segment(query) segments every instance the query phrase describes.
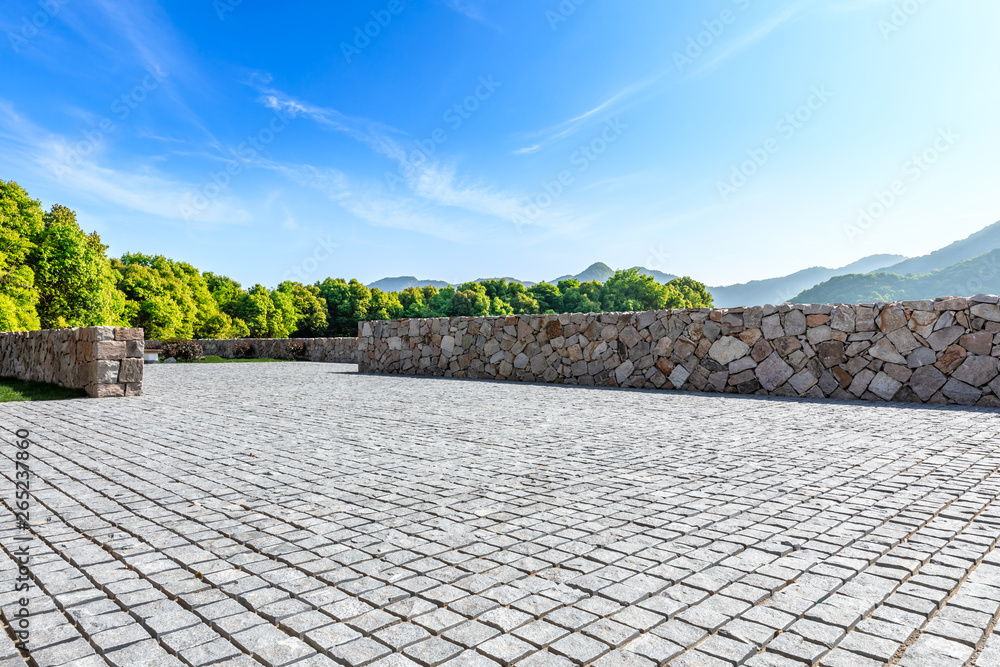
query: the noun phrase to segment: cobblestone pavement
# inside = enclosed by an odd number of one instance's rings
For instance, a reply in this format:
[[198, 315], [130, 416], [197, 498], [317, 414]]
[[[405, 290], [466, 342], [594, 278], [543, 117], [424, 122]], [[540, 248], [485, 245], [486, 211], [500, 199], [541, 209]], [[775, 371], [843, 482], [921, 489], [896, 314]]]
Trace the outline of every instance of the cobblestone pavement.
[[[23, 665], [11, 641], [19, 607], [14, 556], [27, 543], [30, 555], [30, 665], [255, 665], [421, 667], [563, 666], [640, 667], [651, 665], [780, 667], [815, 663], [830, 667], [1000, 665], [1000, 635], [993, 631], [1000, 607], [1000, 474], [1000, 413], [987, 410], [784, 400], [365, 375], [341, 365], [292, 363], [147, 367], [144, 398], [4, 404], [2, 415], [0, 557], [0, 666]], [[13, 517], [15, 429], [31, 431], [31, 539], [23, 543]]]

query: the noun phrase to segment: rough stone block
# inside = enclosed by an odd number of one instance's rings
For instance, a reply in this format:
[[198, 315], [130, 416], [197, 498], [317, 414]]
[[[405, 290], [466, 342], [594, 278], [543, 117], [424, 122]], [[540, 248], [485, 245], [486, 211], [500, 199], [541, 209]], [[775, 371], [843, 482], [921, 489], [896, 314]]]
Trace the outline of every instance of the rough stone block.
[[140, 358], [126, 358], [121, 361], [117, 381], [125, 383], [141, 383], [144, 366], [144, 361]]
[[122, 359], [126, 357], [127, 347], [125, 341], [99, 341], [94, 344], [94, 354], [97, 359]]
[[117, 397], [121, 397], [125, 395], [125, 385], [117, 384], [93, 384], [86, 386], [87, 395], [94, 398]]
[[121, 341], [140, 341], [144, 340], [144, 330], [141, 328], [114, 328], [114, 340]]

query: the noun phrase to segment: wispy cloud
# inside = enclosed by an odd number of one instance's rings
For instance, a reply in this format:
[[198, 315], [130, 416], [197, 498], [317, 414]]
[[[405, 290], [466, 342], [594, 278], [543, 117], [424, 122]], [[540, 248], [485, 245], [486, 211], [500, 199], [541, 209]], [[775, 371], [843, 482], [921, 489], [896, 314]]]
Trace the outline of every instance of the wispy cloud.
[[349, 184], [346, 176], [337, 170], [322, 170], [306, 165], [295, 166], [283, 165], [275, 167], [312, 186], [322, 190], [349, 210], [365, 220], [381, 225], [390, 224], [391, 215], [399, 215], [402, 227], [452, 238], [458, 234], [451, 224], [439, 222], [436, 226], [444, 231], [427, 231], [435, 229], [433, 209], [455, 209], [512, 223], [523, 217], [524, 197], [502, 190], [484, 180], [458, 176], [455, 168], [430, 160], [415, 164], [408, 161], [407, 152], [392, 135], [402, 133], [381, 123], [362, 118], [350, 117], [334, 109], [319, 106], [295, 98], [270, 86], [269, 76], [257, 76], [255, 82], [262, 95], [261, 100], [264, 105], [290, 115], [308, 118], [329, 129], [343, 134], [366, 145], [372, 150], [395, 163], [399, 181], [406, 185], [409, 194], [399, 196], [381, 189], [377, 191], [371, 186], [359, 189]]
[[681, 80], [687, 80], [705, 73], [717, 67], [727, 60], [753, 46], [767, 37], [774, 31], [794, 18], [814, 4], [816, 0], [802, 0], [804, 1], [790, 4], [783, 9], [771, 15], [756, 25], [752, 29], [733, 40], [724, 44], [722, 49], [711, 58], [701, 63]]
[[487, 19], [481, 0], [446, 0], [446, 3], [449, 8], [459, 13], [472, 20], [494, 29], [501, 33], [504, 31], [497, 25]]
[[548, 128], [524, 136], [538, 138], [535, 142], [513, 151], [513, 155], [523, 155], [536, 153], [544, 148], [576, 133], [580, 130], [602, 120], [601, 113], [618, 107], [624, 101], [651, 87], [662, 77], [662, 72], [646, 79], [630, 84], [588, 111]]
[[[117, 169], [106, 166], [101, 159], [105, 147], [100, 144], [88, 145], [82, 151], [80, 140], [45, 131], [18, 114], [10, 103], [0, 102], [0, 164], [10, 168], [13, 173], [29, 174], [58, 186], [60, 190], [72, 191], [102, 205], [110, 205], [181, 224], [179, 211], [189, 198], [195, 184], [182, 182], [165, 176], [148, 166], [132, 169]], [[218, 197], [195, 217], [197, 223], [227, 224], [247, 222], [252, 218], [235, 197]]]

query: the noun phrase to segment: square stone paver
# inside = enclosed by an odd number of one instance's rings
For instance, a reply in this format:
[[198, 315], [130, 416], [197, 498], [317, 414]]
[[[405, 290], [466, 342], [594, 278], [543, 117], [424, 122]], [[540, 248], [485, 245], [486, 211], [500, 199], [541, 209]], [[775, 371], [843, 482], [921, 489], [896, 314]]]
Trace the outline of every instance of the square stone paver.
[[[714, 665], [859, 667], [894, 660], [902, 667], [966, 665], [979, 649], [978, 667], [1000, 666], [1000, 642], [983, 635], [1000, 614], [1000, 476], [1000, 413], [986, 409], [787, 400], [356, 374], [350, 366], [311, 363], [147, 366], [142, 398], [0, 404], [8, 429], [27, 428], [32, 438], [32, 638], [37, 665], [174, 664], [437, 667]], [[0, 522], [0, 581], [14, 580], [18, 531]], [[13, 489], [12, 432], [0, 433], [0, 482]], [[2, 594], [0, 614], [9, 625], [18, 606], [12, 595]], [[21, 660], [0, 642], [0, 660]]]

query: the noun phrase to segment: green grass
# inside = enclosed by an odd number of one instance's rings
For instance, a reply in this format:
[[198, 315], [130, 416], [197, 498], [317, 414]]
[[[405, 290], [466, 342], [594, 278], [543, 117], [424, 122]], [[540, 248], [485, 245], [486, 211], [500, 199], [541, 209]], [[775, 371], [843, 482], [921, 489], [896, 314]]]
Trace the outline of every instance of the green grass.
[[0, 378], [0, 402], [27, 401], [58, 400], [81, 398], [86, 397], [86, 392], [81, 389], [72, 389], [46, 383], [25, 381], [9, 378]]
[[184, 361], [178, 360], [178, 363], [223, 363], [266, 362], [282, 362], [291, 361], [291, 360], [271, 358], [251, 359], [228, 359], [213, 355], [207, 355], [203, 360], [193, 361]]

